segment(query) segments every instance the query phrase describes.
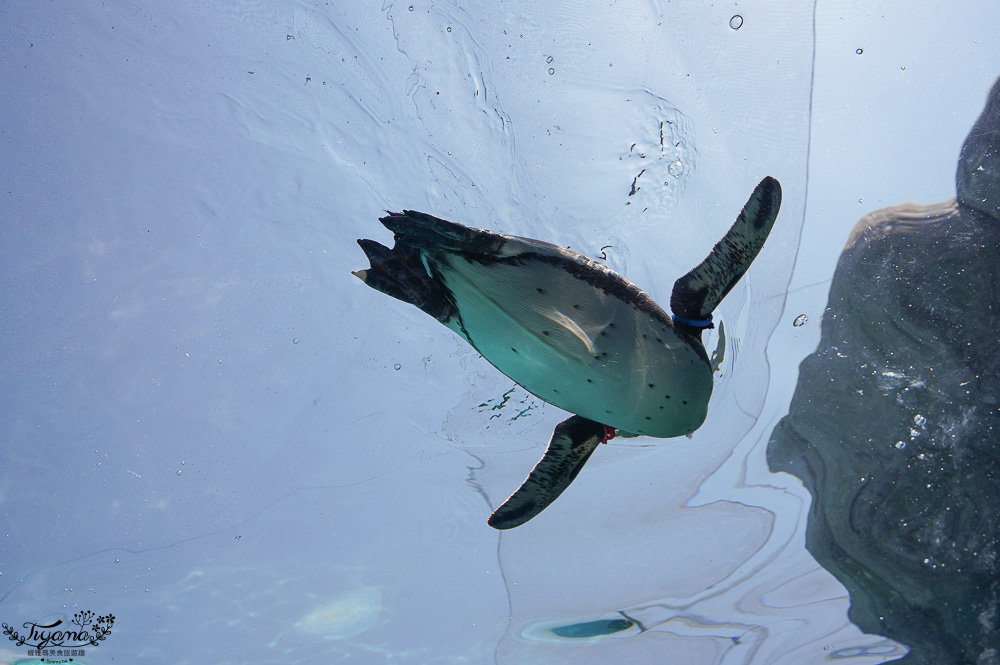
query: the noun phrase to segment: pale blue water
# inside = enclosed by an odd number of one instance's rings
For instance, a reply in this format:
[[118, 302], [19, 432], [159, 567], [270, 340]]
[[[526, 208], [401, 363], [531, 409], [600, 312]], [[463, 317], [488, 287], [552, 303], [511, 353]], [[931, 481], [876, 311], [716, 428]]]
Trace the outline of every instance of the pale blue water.
[[[0, 623], [69, 621], [80, 610], [116, 616], [110, 635], [73, 662], [224, 663], [756, 663], [886, 662], [907, 649], [849, 623], [847, 591], [803, 549], [809, 494], [788, 474], [769, 474], [764, 455], [768, 434], [788, 408], [800, 360], [815, 348], [832, 270], [852, 226], [864, 213], [907, 200], [932, 203], [954, 196], [955, 159], [1000, 64], [995, 8], [988, 1], [915, 9], [895, 4], [805, 3], [473, 3], [253, 2], [184, 6], [110, 0], [100, 4], [12, 2], [0, 9], [0, 283], [3, 300], [0, 321]], [[366, 265], [356, 237], [391, 238], [375, 221], [384, 209], [419, 209], [466, 224], [555, 242], [597, 257], [666, 304], [672, 282], [703, 258], [765, 174], [781, 180], [785, 199], [773, 235], [749, 274], [718, 310], [728, 341], [707, 424], [687, 440], [624, 439], [602, 447], [569, 491], [535, 521], [500, 536], [484, 520], [530, 470], [563, 413], [518, 389], [457, 337], [415, 309], [376, 294], [349, 274]], [[5, 640], [0, 663], [28, 657], [27, 648]]]

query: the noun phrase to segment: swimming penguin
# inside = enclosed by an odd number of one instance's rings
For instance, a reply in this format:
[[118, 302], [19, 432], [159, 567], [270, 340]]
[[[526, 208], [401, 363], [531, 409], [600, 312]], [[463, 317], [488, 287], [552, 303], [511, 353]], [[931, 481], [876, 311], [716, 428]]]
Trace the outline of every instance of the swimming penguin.
[[673, 284], [670, 317], [646, 293], [600, 263], [557, 245], [464, 226], [415, 211], [388, 214], [379, 221], [395, 235], [392, 250], [370, 239], [358, 240], [372, 267], [352, 273], [372, 288], [416, 306], [464, 338], [494, 366], [533, 395], [575, 415], [557, 425], [545, 453], [518, 490], [490, 515], [489, 525], [500, 530], [516, 527], [535, 517], [569, 486], [596, 448], [620, 431], [665, 438], [691, 434], [704, 423], [713, 386], [712, 368], [700, 338], [704, 329], [713, 327], [712, 312], [748, 269], [768, 237], [780, 207], [781, 192], [778, 181], [768, 176], [758, 184], [729, 232], [719, 241], [705, 260]]

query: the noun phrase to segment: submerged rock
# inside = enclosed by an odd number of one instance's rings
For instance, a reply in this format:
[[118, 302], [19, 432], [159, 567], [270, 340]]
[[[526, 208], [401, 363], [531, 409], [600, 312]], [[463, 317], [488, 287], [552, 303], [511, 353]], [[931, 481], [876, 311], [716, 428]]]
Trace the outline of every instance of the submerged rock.
[[835, 271], [818, 350], [804, 360], [789, 413], [774, 430], [767, 451], [771, 471], [788, 471], [802, 479], [813, 498], [807, 529], [807, 548], [851, 593], [850, 619], [866, 632], [882, 634], [912, 647], [900, 663], [1000, 664], [1000, 257], [1000, 79], [993, 86], [985, 109], [964, 143], [957, 174], [957, 198], [931, 206], [902, 205], [877, 211], [858, 221]]

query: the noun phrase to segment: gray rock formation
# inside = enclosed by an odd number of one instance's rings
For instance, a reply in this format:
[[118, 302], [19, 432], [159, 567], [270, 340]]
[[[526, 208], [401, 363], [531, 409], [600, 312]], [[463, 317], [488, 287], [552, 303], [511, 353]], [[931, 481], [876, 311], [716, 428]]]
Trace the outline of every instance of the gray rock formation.
[[787, 471], [801, 478], [813, 497], [807, 532], [807, 548], [851, 593], [850, 619], [866, 632], [886, 635], [912, 648], [900, 664], [1000, 664], [1000, 364], [1000, 78], [964, 145], [957, 170], [957, 198], [930, 206], [902, 205], [877, 211], [859, 221], [842, 253], [833, 280], [818, 350], [803, 361], [789, 413], [774, 430], [767, 450], [771, 471]]

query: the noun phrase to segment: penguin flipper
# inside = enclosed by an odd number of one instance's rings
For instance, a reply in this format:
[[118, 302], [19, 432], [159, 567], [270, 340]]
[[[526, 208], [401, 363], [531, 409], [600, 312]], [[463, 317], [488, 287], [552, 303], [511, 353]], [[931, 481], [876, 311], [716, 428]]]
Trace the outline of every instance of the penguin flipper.
[[677, 316], [698, 321], [708, 319], [714, 310], [745, 273], [760, 251], [772, 228], [780, 207], [781, 199], [781, 188], [777, 180], [768, 175], [758, 184], [731, 228], [700, 264], [675, 282], [670, 301], [671, 310]]
[[522, 485], [500, 506], [493, 512], [488, 521], [489, 526], [501, 530], [509, 529], [522, 525], [536, 516], [547, 507], [571, 484], [599, 444], [604, 440], [606, 429], [601, 423], [575, 415], [556, 425], [551, 439], [542, 458], [532, 470]]

